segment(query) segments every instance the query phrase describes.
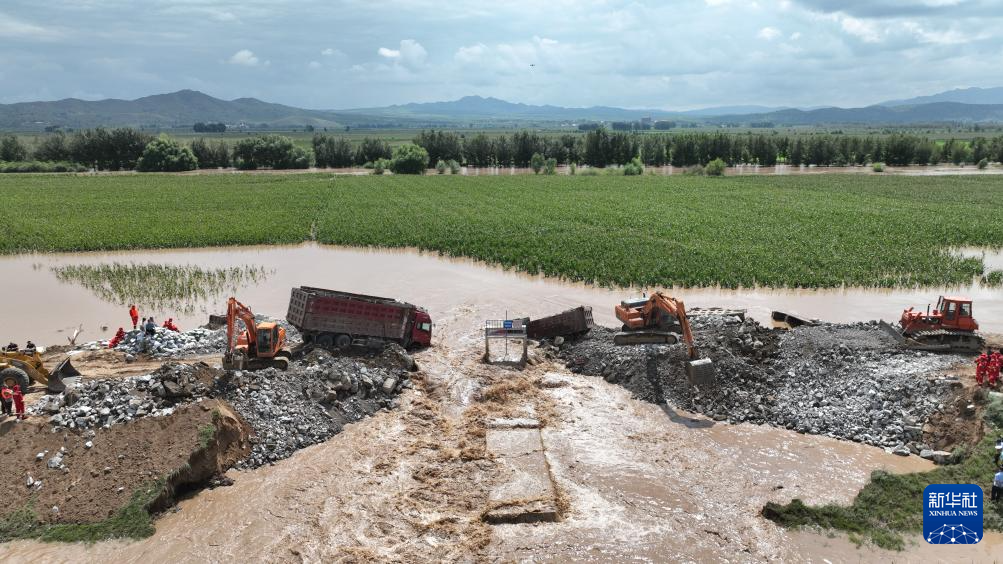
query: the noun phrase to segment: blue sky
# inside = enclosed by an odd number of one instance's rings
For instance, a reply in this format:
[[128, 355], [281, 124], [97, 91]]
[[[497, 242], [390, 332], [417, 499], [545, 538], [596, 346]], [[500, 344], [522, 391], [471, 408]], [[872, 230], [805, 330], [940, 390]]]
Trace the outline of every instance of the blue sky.
[[189, 88], [227, 99], [248, 96], [302, 107], [332, 109], [454, 99], [471, 93], [527, 103], [573, 106], [600, 105], [677, 109], [736, 104], [857, 106], [960, 87], [1003, 85], [1003, 0], [686, 0], [673, 2], [536, 0], [487, 2], [264, 0], [4, 0], [0, 5], [0, 102], [81, 98], [131, 98]]

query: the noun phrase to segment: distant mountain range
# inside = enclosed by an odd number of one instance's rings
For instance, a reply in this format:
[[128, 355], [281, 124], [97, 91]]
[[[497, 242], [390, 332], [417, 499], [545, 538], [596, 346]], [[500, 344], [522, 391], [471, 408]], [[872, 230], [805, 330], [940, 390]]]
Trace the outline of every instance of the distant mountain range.
[[883, 102], [878, 105], [889, 106], [919, 105], [940, 102], [954, 102], [966, 104], [989, 105], [1003, 105], [1003, 87], [987, 88], [972, 87], [972, 88], [950, 90], [933, 95], [917, 97], [903, 100], [896, 100]]
[[649, 109], [627, 109], [605, 106], [581, 108], [515, 103], [489, 97], [467, 96], [454, 101], [410, 104], [345, 110], [312, 110], [265, 102], [252, 98], [222, 100], [197, 91], [187, 90], [129, 100], [112, 99], [93, 101], [70, 99], [55, 101], [0, 104], [0, 130], [40, 130], [50, 126], [69, 128], [131, 126], [158, 129], [188, 127], [197, 122], [223, 122], [231, 126], [243, 124], [250, 128], [260, 127], [277, 128], [312, 126], [316, 128], [377, 127], [417, 128], [426, 127], [465, 127], [469, 125], [496, 127], [552, 126], [601, 121], [672, 120], [709, 125], [746, 125], [754, 123], [771, 123], [778, 126], [860, 124], [927, 124], [953, 122], [1003, 122], [1003, 88], [969, 88], [916, 98], [892, 101], [863, 108], [820, 107], [811, 109], [777, 108], [750, 105], [718, 107], [677, 112]]

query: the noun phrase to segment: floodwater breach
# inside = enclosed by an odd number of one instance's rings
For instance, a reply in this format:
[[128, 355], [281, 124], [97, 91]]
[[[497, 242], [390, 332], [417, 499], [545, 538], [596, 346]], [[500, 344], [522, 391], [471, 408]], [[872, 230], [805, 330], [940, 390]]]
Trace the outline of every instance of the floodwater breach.
[[[5, 301], [0, 340], [19, 342], [30, 339], [37, 343], [64, 344], [66, 337], [82, 326], [78, 342], [107, 339], [128, 322], [127, 306], [107, 302], [85, 287], [58, 280], [50, 267], [120, 263], [187, 265], [210, 269], [264, 265], [271, 271], [269, 275], [237, 290], [237, 296], [257, 313], [284, 318], [292, 286], [311, 285], [361, 293], [392, 296], [425, 306], [436, 320], [458, 303], [475, 305], [493, 319], [509, 314], [539, 316], [583, 304], [592, 305], [597, 323], [614, 327], [613, 305], [625, 297], [641, 294], [642, 289], [607, 289], [514, 272], [464, 259], [453, 259], [412, 250], [352, 249], [308, 243], [299, 245], [117, 252], [38, 254], [0, 257], [0, 292], [15, 299]], [[920, 310], [942, 293], [961, 293], [975, 299], [975, 314], [986, 332], [1003, 332], [1003, 293], [997, 288], [986, 288], [975, 284], [966, 288], [897, 289], [893, 290], [856, 289], [812, 290], [782, 289], [672, 289], [691, 307], [713, 306], [747, 308], [754, 319], [769, 325], [771, 309], [834, 322], [848, 322], [881, 319], [897, 321], [903, 309], [912, 306]], [[171, 316], [184, 330], [205, 323], [209, 313], [221, 313], [226, 307], [221, 299], [219, 303], [197, 302], [185, 307], [190, 313], [153, 309], [140, 302], [141, 316], [154, 315], [158, 323]], [[480, 325], [484, 319], [468, 319], [469, 326]], [[997, 258], [986, 254], [987, 263]]]
[[[523, 275], [471, 262], [406, 251], [367, 251], [308, 245], [149, 252], [42, 255], [3, 258], [3, 291], [18, 297], [5, 312], [0, 338], [59, 343], [58, 329], [84, 325], [82, 340], [101, 338], [100, 325], [123, 326], [128, 313], [119, 305], [105, 303], [83, 287], [58, 283], [48, 268], [52, 265], [130, 261], [196, 265], [208, 268], [261, 264], [275, 271], [266, 280], [240, 290], [238, 297], [257, 312], [284, 318], [291, 287], [304, 284], [392, 296], [428, 307], [435, 323], [432, 347], [414, 355], [420, 368], [416, 388], [401, 395], [400, 408], [381, 412], [270, 466], [228, 472], [235, 485], [198, 493], [156, 521], [157, 532], [147, 540], [63, 546], [22, 541], [0, 545], [0, 561], [178, 562], [235, 561], [314, 562], [366, 560], [411, 562], [534, 559], [616, 561], [638, 559], [703, 561], [707, 560], [796, 561], [825, 554], [822, 537], [799, 538], [759, 516], [765, 502], [849, 503], [876, 468], [896, 472], [929, 470], [933, 464], [916, 456], [898, 457], [873, 447], [766, 426], [719, 423], [668, 406], [634, 400], [628, 390], [599, 378], [570, 373], [560, 362], [544, 359], [522, 371], [482, 364], [484, 319], [546, 315], [578, 305], [591, 305], [598, 324], [614, 325], [613, 304], [638, 290], [611, 290]], [[687, 290], [678, 292], [693, 306], [744, 307], [766, 324], [773, 308], [836, 321], [897, 318], [902, 307], [925, 305], [939, 290], [883, 292], [857, 290], [828, 292]], [[556, 522], [487, 524], [482, 515], [500, 502], [522, 499], [549, 501], [553, 495]], [[507, 411], [506, 396], [519, 407], [530, 398], [539, 428], [526, 433], [532, 448], [491, 432], [490, 419], [528, 416]], [[1003, 302], [997, 292], [970, 289], [987, 326], [1003, 317]], [[490, 452], [530, 457], [507, 474]], [[506, 490], [528, 467], [534, 490]], [[204, 322], [204, 315], [174, 317], [185, 329]], [[206, 312], [217, 312], [224, 304], [201, 304]], [[140, 312], [162, 318], [172, 312]], [[496, 387], [495, 400], [483, 392]]]

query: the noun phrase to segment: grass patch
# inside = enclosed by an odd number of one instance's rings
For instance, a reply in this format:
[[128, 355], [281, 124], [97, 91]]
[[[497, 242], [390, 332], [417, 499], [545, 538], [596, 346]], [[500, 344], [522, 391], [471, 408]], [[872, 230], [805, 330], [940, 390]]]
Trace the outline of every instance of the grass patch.
[[921, 532], [923, 525], [923, 490], [927, 485], [965, 483], [980, 485], [986, 494], [984, 498], [984, 528], [1003, 531], [1003, 506], [990, 502], [988, 493], [996, 468], [993, 462], [995, 454], [993, 436], [988, 436], [971, 449], [971, 453], [957, 464], [939, 467], [926, 473], [892, 474], [875, 470], [870, 481], [849, 506], [833, 505], [807, 506], [798, 498], [785, 505], [769, 502], [762, 511], [765, 517], [787, 528], [798, 528], [807, 526], [838, 530], [848, 533], [850, 539], [858, 544], [867, 540], [882, 548], [900, 550], [904, 547], [904, 534]]
[[199, 444], [202, 449], [206, 449], [214, 439], [217, 430], [215, 426], [210, 423], [199, 428], [198, 435]]
[[[604, 285], [650, 287], [680, 286], [873, 287], [966, 285], [986, 271], [981, 259], [952, 256], [947, 249], [962, 247], [1003, 247], [1003, 176], [985, 175], [930, 177], [831, 174], [774, 176], [569, 176], [333, 176], [328, 174], [190, 175], [151, 174], [110, 176], [0, 175], [0, 190], [13, 213], [7, 217], [0, 253], [297, 243], [310, 240], [314, 230], [318, 242], [352, 246], [408, 247], [483, 260], [501, 266]], [[916, 217], [938, 217], [917, 230]]]
[[36, 539], [47, 542], [95, 542], [118, 538], [142, 539], [151, 536], [155, 531], [152, 518], [146, 508], [158, 496], [165, 484], [162, 479], [147, 484], [134, 492], [126, 505], [118, 509], [111, 517], [96, 523], [58, 524], [46, 524], [39, 521], [34, 506], [33, 502], [15, 511], [0, 521], [0, 543], [18, 539]]
[[271, 272], [260, 266], [248, 266], [208, 269], [193, 265], [141, 264], [124, 264], [115, 262], [110, 264], [87, 265], [63, 265], [49, 268], [61, 282], [78, 284], [88, 289], [104, 301], [118, 305], [137, 304], [143, 309], [172, 310], [187, 314], [195, 313], [197, 304], [221, 298], [225, 295], [236, 293], [240, 288], [266, 280]]

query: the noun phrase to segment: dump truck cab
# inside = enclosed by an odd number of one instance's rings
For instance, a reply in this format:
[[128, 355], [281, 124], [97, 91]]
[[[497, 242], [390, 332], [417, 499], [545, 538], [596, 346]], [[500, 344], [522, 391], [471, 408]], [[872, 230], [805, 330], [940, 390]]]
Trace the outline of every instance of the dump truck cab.
[[432, 328], [432, 322], [429, 314], [425, 309], [417, 308], [415, 312], [411, 336], [411, 341], [415, 346], [424, 347], [430, 346], [431, 342]]

